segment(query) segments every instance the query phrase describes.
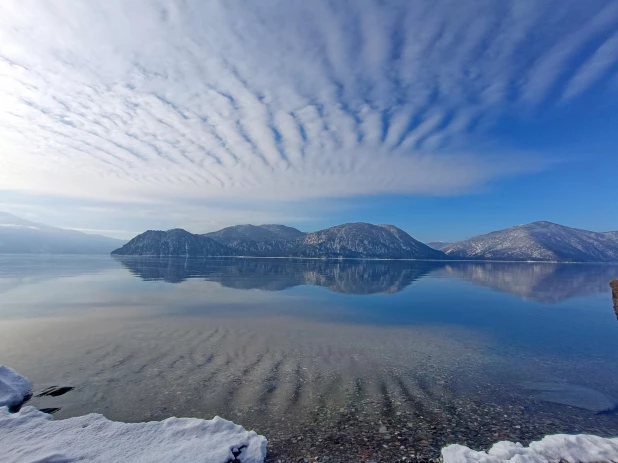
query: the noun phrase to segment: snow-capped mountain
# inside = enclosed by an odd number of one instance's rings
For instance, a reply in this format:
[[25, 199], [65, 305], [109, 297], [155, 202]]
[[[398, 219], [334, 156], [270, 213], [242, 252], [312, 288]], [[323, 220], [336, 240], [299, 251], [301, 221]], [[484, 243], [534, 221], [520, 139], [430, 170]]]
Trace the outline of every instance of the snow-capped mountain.
[[73, 230], [62, 229], [26, 220], [5, 212], [0, 212], [0, 254], [107, 254], [124, 243], [124, 241], [97, 235], [84, 233]]
[[223, 245], [208, 237], [190, 233], [182, 229], [174, 229], [166, 231], [161, 231], [149, 230], [137, 236], [120, 248], [113, 251], [111, 255], [135, 255], [165, 257], [170, 256], [203, 257], [210, 256], [231, 256], [236, 255], [235, 251], [228, 247]]
[[591, 262], [611, 262], [618, 261], [618, 233], [614, 232], [601, 233], [572, 228], [545, 221], [539, 221], [494, 232], [451, 244], [442, 249], [449, 257], [464, 259], [528, 261]]
[[603, 232], [602, 234], [607, 236], [613, 239], [614, 239], [618, 240], [618, 231], [612, 231], [608, 232]]
[[294, 251], [294, 255], [306, 257], [359, 257], [405, 259], [445, 259], [444, 254], [440, 251], [433, 249], [418, 241], [402, 230], [392, 225], [375, 225], [367, 223], [348, 223], [307, 234], [298, 240], [298, 246]]
[[376, 225], [365, 223], [346, 224], [307, 234], [297, 231], [301, 235], [294, 239], [285, 239], [284, 236], [295, 234], [294, 229], [282, 229], [277, 226], [275, 230], [258, 226], [248, 225], [232, 227], [204, 235], [193, 235], [183, 230], [174, 230], [166, 232], [149, 231], [136, 237], [125, 246], [113, 253], [127, 255], [159, 255], [198, 256], [211, 255], [226, 256], [235, 255], [273, 257], [318, 257], [375, 258], [404, 259], [442, 259], [447, 258], [442, 252], [435, 250], [416, 240], [402, 230], [392, 225]]

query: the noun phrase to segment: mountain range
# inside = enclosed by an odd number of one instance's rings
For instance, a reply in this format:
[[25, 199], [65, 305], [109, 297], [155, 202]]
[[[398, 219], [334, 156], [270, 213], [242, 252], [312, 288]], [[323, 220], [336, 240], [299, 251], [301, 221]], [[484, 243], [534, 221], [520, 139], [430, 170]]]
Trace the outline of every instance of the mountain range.
[[618, 232], [592, 232], [541, 221], [497, 231], [458, 242], [435, 242], [425, 245], [394, 225], [375, 225], [367, 223], [349, 223], [310, 233], [304, 233], [294, 228], [281, 225], [238, 225], [202, 235], [195, 235], [179, 229], [164, 232], [149, 231], [136, 237], [113, 254], [120, 255], [179, 256], [201, 257], [210, 256], [349, 258], [456, 260], [548, 261], [555, 262], [618, 262]]
[[545, 221], [540, 221], [496, 231], [457, 242], [435, 241], [425, 245], [394, 225], [376, 225], [368, 223], [348, 223], [309, 233], [288, 226], [277, 224], [233, 226], [205, 234], [194, 234], [182, 229], [164, 231], [148, 230], [123, 245], [124, 241], [78, 231], [62, 229], [26, 220], [0, 211], [0, 254], [99, 254], [194, 257], [217, 256], [335, 258], [520, 261], [583, 262], [618, 262], [618, 231], [595, 232], [573, 228]]
[[333, 258], [431, 259], [446, 259], [445, 254], [416, 240], [402, 230], [392, 225], [376, 225], [365, 223], [349, 223], [310, 233], [304, 233], [298, 230], [280, 225], [265, 225], [261, 226], [247, 225], [229, 227], [219, 231], [202, 235], [198, 235], [177, 229], [164, 232], [148, 231], [134, 238], [121, 248], [114, 251], [114, 255], [185, 256], [190, 257], [221, 256], [288, 257]]
[[122, 245], [124, 241], [93, 234], [88, 234], [73, 230], [62, 229], [26, 220], [5, 212], [0, 212], [0, 254], [108, 254], [113, 250]]

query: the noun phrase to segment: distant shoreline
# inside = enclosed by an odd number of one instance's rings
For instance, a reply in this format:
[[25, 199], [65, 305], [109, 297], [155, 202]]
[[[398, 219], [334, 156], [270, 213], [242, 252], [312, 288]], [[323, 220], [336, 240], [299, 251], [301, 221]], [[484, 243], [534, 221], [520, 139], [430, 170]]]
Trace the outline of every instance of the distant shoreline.
[[165, 256], [141, 255], [93, 254], [78, 253], [74, 254], [14, 253], [0, 253], [0, 256], [59, 257], [110, 257], [114, 259], [133, 258], [174, 258], [197, 259], [214, 258], [237, 259], [289, 259], [312, 260], [346, 260], [369, 261], [396, 261], [419, 262], [445, 262], [449, 263], [456, 262], [491, 263], [500, 263], [555, 264], [618, 265], [618, 261], [590, 261], [586, 262], [564, 261], [544, 261], [522, 260], [500, 260], [478, 259], [423, 259], [401, 258], [376, 258], [366, 257], [362, 258], [354, 257], [313, 257], [291, 256], [198, 256], [173, 255]]
[[498, 260], [476, 259], [423, 259], [401, 258], [374, 258], [368, 257], [364, 258], [352, 257], [312, 257], [290, 256], [195, 256], [174, 255], [164, 256], [140, 255], [113, 255], [112, 253], [111, 258], [143, 258], [147, 257], [154, 258], [177, 258], [196, 259], [215, 258], [238, 259], [290, 259], [313, 260], [347, 260], [370, 261], [396, 261], [429, 262], [472, 262], [495, 263], [521, 263], [536, 264], [540, 263], [551, 264], [590, 264], [597, 265], [601, 264], [608, 265], [618, 265], [618, 261], [606, 262], [608, 261], [588, 262], [558, 261], [542, 261], [520, 260]]

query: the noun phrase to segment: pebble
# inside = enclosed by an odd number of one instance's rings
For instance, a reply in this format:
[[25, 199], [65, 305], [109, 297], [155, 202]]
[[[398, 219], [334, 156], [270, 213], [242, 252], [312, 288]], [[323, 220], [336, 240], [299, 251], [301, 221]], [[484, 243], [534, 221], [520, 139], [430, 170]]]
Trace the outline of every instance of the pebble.
[[249, 423], [256, 431], [269, 437], [268, 453], [266, 463], [314, 462], [335, 463], [366, 463], [439, 462], [441, 447], [454, 443], [465, 445], [477, 449], [487, 449], [500, 440], [514, 440], [526, 445], [532, 440], [537, 440], [546, 434], [562, 432], [618, 435], [618, 417], [594, 415], [584, 411], [560, 409], [554, 405], [538, 409], [521, 406], [522, 400], [503, 401], [498, 404], [487, 402], [476, 403], [462, 398], [453, 403], [441, 407], [425, 408], [422, 415], [418, 412], [417, 405], [402, 403], [400, 413], [393, 410], [384, 410], [382, 402], [363, 401], [345, 408], [348, 414], [331, 413], [340, 409], [340, 405], [330, 410], [322, 408], [312, 416], [313, 423], [296, 423], [298, 428], [292, 429], [293, 418], [286, 423], [274, 422], [279, 429], [272, 429], [272, 422], [262, 428]]

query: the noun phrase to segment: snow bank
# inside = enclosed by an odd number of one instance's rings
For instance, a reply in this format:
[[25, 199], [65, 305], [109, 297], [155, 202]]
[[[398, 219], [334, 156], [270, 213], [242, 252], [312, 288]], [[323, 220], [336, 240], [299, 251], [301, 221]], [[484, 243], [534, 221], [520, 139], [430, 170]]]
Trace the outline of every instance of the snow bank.
[[56, 463], [69, 461], [159, 463], [175, 462], [227, 463], [232, 461], [246, 463], [262, 463], [266, 455], [266, 439], [231, 422], [218, 417], [211, 420], [204, 420], [193, 418], [170, 418], [163, 421], [131, 424], [111, 421], [98, 413], [79, 417], [54, 421], [51, 415], [43, 413], [32, 407], [23, 407], [18, 413], [10, 413], [8, 407], [19, 404], [30, 394], [32, 386], [31, 382], [10, 368], [0, 365], [0, 460], [4, 463]]
[[560, 462], [581, 463], [618, 462], [618, 438], [606, 438], [590, 435], [570, 435], [558, 434], [546, 436], [540, 441], [532, 442], [529, 447], [525, 447], [519, 443], [504, 441], [496, 443], [488, 452], [476, 451], [457, 444], [450, 445], [442, 449], [443, 463], [500, 463], [504, 462], [521, 463], [556, 463]]
[[0, 407], [5, 406], [9, 407], [11, 406], [20, 404], [30, 394], [32, 387], [31, 382], [26, 378], [20, 375], [12, 369], [2, 365], [0, 365]]
[[43, 463], [77, 461], [97, 462], [174, 463], [224, 463], [232, 461], [240, 449], [238, 460], [244, 463], [262, 463], [266, 455], [266, 439], [231, 422], [218, 417], [211, 420], [204, 420], [193, 418], [170, 418], [160, 422], [132, 423], [113, 422], [96, 413], [69, 419], [55, 420], [49, 415], [28, 406], [23, 408], [17, 413], [9, 413], [7, 407], [0, 407], [0, 461], [7, 463]]

